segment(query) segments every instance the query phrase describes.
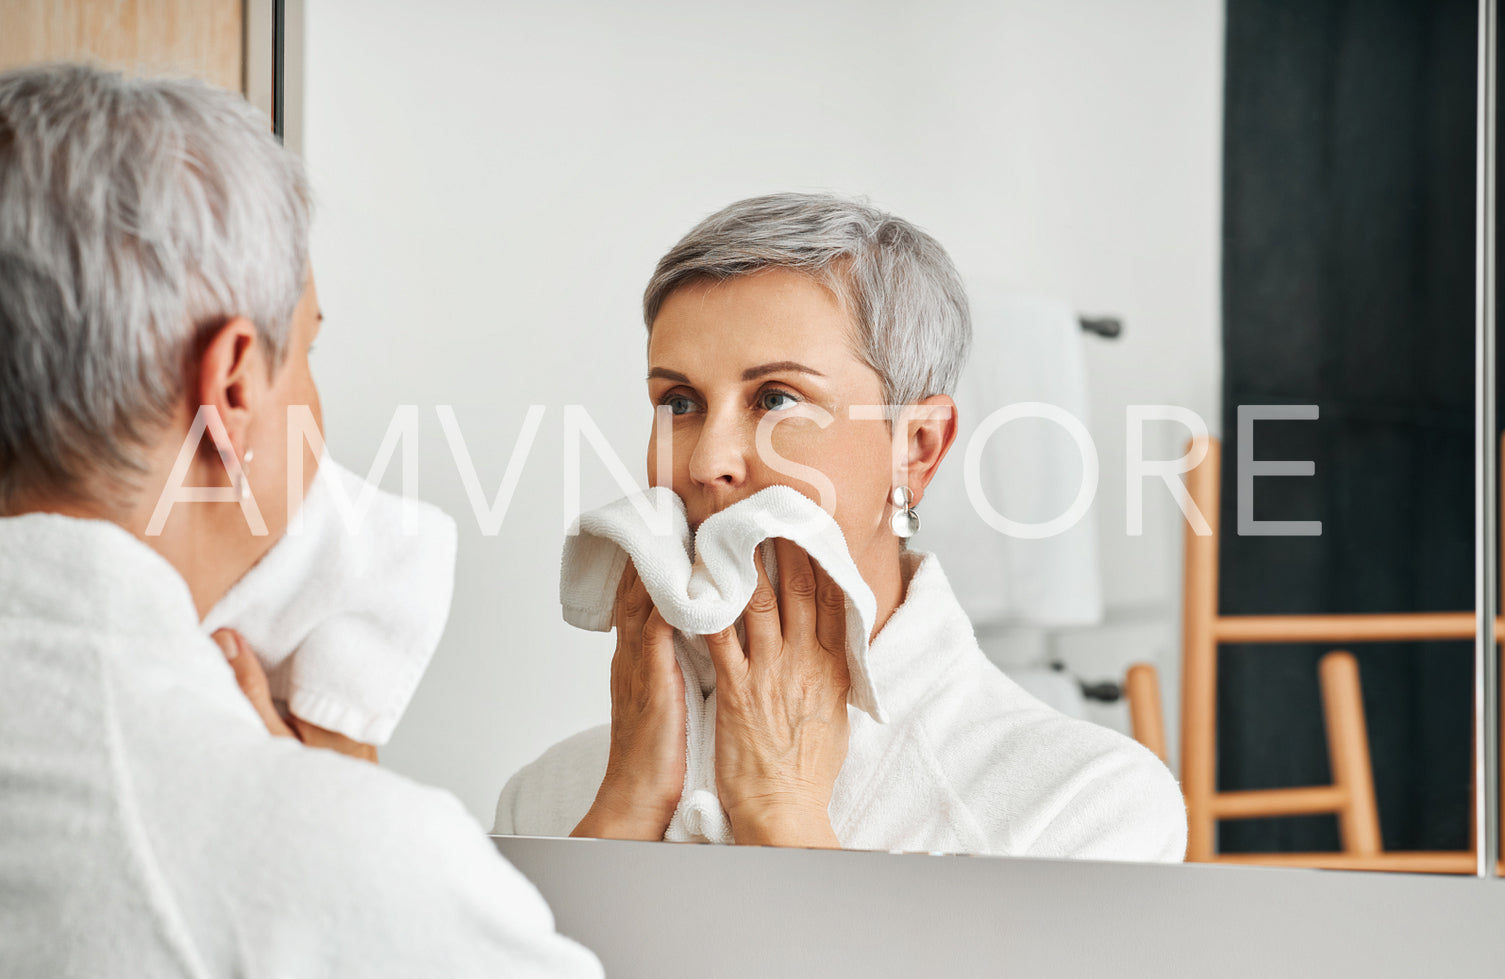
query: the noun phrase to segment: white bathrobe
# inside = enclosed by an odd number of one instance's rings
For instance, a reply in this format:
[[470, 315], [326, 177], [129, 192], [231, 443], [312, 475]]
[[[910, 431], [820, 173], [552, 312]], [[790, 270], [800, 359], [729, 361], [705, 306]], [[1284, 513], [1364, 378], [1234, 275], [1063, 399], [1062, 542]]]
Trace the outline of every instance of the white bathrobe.
[[550, 911], [534, 887], [500, 857], [456, 799], [369, 764], [270, 736], [241, 693], [218, 647], [202, 632], [186, 583], [158, 554], [113, 524], [37, 514], [0, 519], [0, 971], [18, 976], [559, 976], [600, 975], [592, 954], [555, 933]]
[[[836, 837], [846, 848], [1138, 861], [1178, 861], [1184, 857], [1187, 817], [1179, 788], [1167, 768], [1147, 749], [1111, 729], [1062, 715], [1027, 694], [985, 658], [935, 556], [907, 552], [904, 567], [909, 580], [905, 601], [876, 636], [868, 653], [873, 681], [891, 720], [883, 725], [851, 706], [849, 751], [835, 786], [829, 812]], [[509, 780], [499, 798], [494, 833], [548, 836], [567, 835], [588, 810], [606, 769], [610, 727], [601, 725], [560, 742]]]

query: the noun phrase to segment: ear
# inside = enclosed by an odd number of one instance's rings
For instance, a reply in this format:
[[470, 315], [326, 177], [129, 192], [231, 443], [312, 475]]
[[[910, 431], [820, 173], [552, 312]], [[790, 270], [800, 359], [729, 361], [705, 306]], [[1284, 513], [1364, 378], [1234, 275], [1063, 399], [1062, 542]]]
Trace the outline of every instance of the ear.
[[263, 345], [255, 326], [246, 317], [233, 317], [208, 336], [190, 382], [190, 389], [198, 404], [213, 406], [217, 411], [221, 425], [210, 424], [208, 431], [220, 453], [230, 452], [238, 458], [248, 441], [251, 420], [267, 386]]
[[907, 453], [902, 476], [914, 495], [914, 503], [918, 504], [923, 497], [925, 490], [954, 442], [959, 431], [955, 402], [948, 395], [933, 395], [907, 407], [899, 422], [907, 426]]

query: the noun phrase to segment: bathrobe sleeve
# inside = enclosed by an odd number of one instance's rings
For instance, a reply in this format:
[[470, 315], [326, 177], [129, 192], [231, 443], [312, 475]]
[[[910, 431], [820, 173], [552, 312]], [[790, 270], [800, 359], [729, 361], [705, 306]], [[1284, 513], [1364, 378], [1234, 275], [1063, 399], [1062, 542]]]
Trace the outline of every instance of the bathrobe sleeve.
[[[1087, 859], [1142, 862], [1175, 862], [1184, 859], [1187, 825], [1183, 795], [1170, 771], [1152, 752], [1123, 734], [1085, 720], [1067, 717], [1039, 702], [993, 668], [978, 669], [970, 683], [953, 685], [922, 710], [912, 738], [924, 751], [896, 756], [890, 764], [914, 769], [913, 780], [955, 813], [941, 842], [972, 852], [1054, 859]], [[872, 818], [884, 819], [883, 807], [874, 800]], [[926, 771], [936, 772], [933, 782], [919, 778]]]
[[[234, 919], [241, 974], [256, 976], [308, 975], [598, 977], [602, 968], [589, 951], [556, 932], [552, 913], [533, 884], [498, 854], [478, 824], [451, 795], [332, 753], [297, 748], [287, 767], [297, 767], [297, 776], [266, 784], [288, 787], [283, 798], [267, 798], [262, 812], [270, 815], [260, 828], [240, 831], [246, 842], [229, 886], [240, 892], [279, 895], [281, 900], [243, 907]], [[286, 928], [287, 918], [304, 921], [308, 927]]]
[[968, 803], [987, 841], [984, 852], [1020, 856], [1142, 862], [1178, 862], [1184, 859], [1187, 825], [1184, 799], [1173, 776], [1155, 755], [1130, 738], [1088, 721], [1066, 717], [1038, 704], [1008, 712], [984, 751], [979, 742], [953, 737], [948, 760], [939, 762], [952, 775], [952, 786]]
[[1043, 824], [1030, 850], [1031, 855], [1137, 862], [1181, 862], [1185, 856], [1187, 825], [1184, 797], [1168, 769], [1151, 752], [1125, 738], [1066, 778], [1065, 785], [1053, 807], [1057, 812]]
[[610, 726], [604, 725], [583, 731], [551, 747], [538, 759], [516, 773], [508, 780], [499, 797], [492, 832], [499, 835], [545, 836], [556, 837], [568, 836], [590, 809], [605, 773], [610, 747]]

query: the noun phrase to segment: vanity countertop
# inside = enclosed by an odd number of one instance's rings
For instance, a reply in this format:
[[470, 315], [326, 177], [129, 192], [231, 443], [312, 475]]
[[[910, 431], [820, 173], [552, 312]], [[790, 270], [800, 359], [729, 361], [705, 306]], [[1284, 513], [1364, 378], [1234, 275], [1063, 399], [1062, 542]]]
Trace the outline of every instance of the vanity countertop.
[[594, 949], [612, 977], [698, 975], [723, 977], [1032, 976], [1497, 976], [1505, 974], [1505, 880], [1194, 865], [1149, 865], [598, 841], [497, 837], [497, 848], [535, 883], [554, 909], [559, 930]]

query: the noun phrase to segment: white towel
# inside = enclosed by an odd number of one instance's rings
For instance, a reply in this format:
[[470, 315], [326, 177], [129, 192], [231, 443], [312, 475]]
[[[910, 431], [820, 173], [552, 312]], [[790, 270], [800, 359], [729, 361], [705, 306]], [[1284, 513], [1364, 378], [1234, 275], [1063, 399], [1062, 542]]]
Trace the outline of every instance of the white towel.
[[[730, 826], [716, 796], [714, 760], [715, 673], [704, 637], [738, 623], [758, 582], [752, 553], [771, 538], [784, 538], [800, 545], [843, 590], [847, 599], [847, 654], [850, 682], [849, 703], [881, 722], [887, 720], [875, 692], [868, 664], [868, 641], [876, 615], [876, 600], [852, 561], [838, 524], [816, 504], [792, 488], [775, 485], [706, 518], [692, 537], [682, 501], [664, 486], [620, 500], [582, 515], [566, 538], [561, 573], [561, 601], [565, 620], [580, 628], [603, 632], [612, 629], [616, 589], [629, 557], [660, 614], [675, 630], [676, 658], [684, 675], [687, 713], [685, 786], [664, 838], [678, 842], [731, 842]], [[645, 515], [672, 504], [673, 520], [669, 534], [655, 534]], [[771, 579], [778, 580], [772, 546], [762, 546], [763, 560]]]
[[[207, 632], [227, 627], [240, 631], [266, 668], [273, 697], [300, 719], [365, 743], [379, 745], [388, 742], [436, 649], [448, 616], [453, 589], [457, 534], [454, 520], [434, 506], [383, 492], [324, 457], [292, 527], [203, 619]], [[354, 532], [349, 528], [338, 496], [353, 505], [365, 494], [371, 494], [370, 504]]]
[[[1009, 294], [985, 284], [970, 290], [974, 325], [974, 346], [955, 395], [960, 425], [957, 448], [932, 482], [919, 509], [923, 526], [915, 542], [944, 559], [958, 599], [974, 623], [1030, 625], [1048, 627], [1091, 624], [1102, 620], [1103, 602], [1095, 507], [1070, 529], [1047, 539], [1025, 539], [1009, 536], [984, 522], [965, 489], [965, 454], [979, 425], [1000, 408], [1024, 402], [1039, 402], [1060, 407], [1090, 429], [1087, 373], [1081, 326], [1075, 311], [1062, 301]], [[1062, 515], [1075, 500], [1083, 478], [1082, 457], [1070, 434], [1053, 421], [1030, 418], [1012, 421], [997, 429], [984, 445], [978, 479], [990, 507], [1015, 522], [1040, 524]]]

